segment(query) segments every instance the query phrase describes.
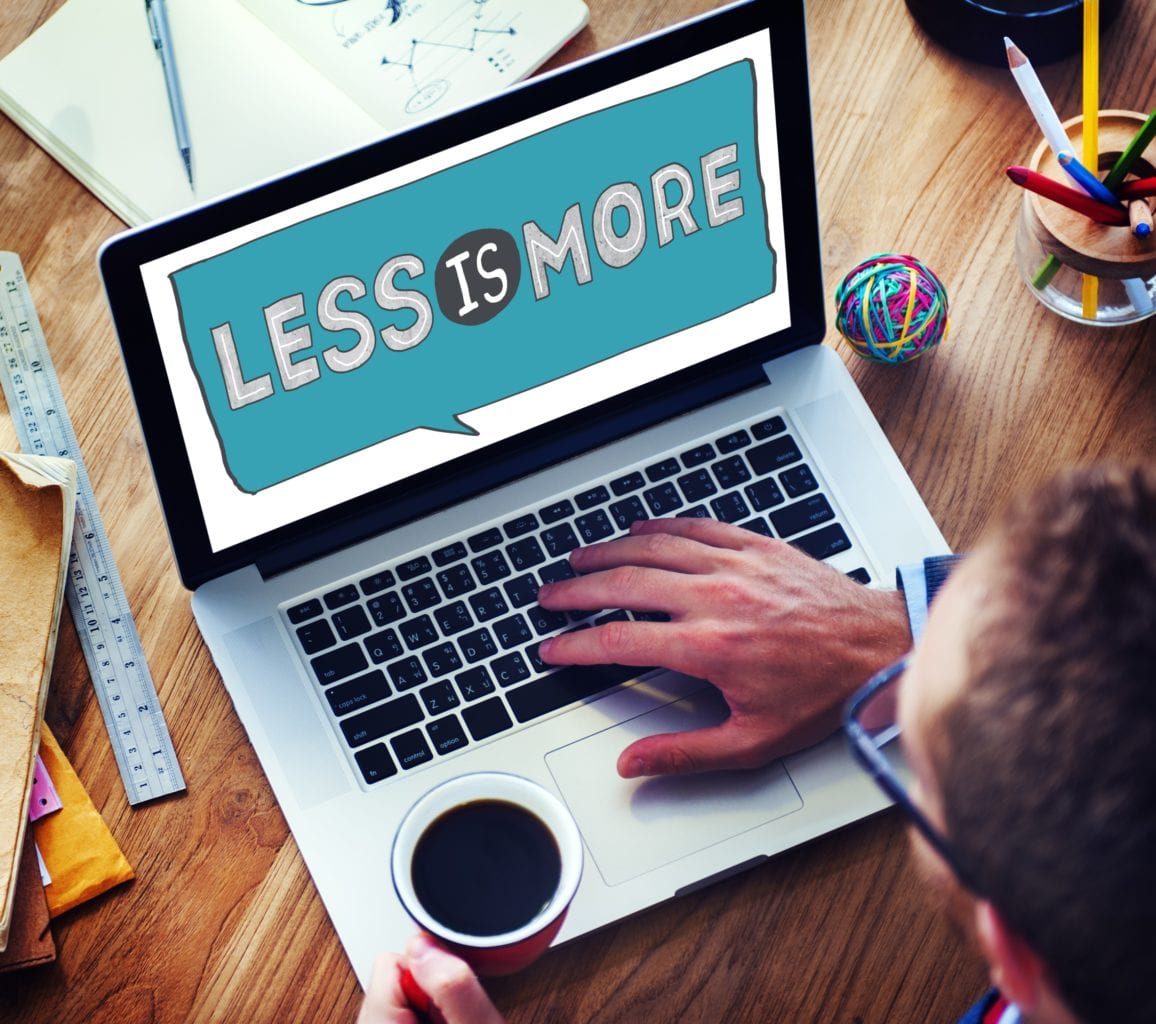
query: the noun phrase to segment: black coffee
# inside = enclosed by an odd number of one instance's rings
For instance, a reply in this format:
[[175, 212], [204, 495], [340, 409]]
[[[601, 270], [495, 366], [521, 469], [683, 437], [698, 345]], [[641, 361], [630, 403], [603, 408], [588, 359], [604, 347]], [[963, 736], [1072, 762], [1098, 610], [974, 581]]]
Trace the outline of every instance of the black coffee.
[[451, 809], [435, 820], [417, 841], [411, 867], [413, 887], [419, 901], [436, 921], [459, 933], [478, 936], [498, 935], [521, 928], [541, 912], [554, 896], [561, 877], [561, 855], [552, 833], [536, 816], [519, 806], [501, 800], [479, 800]]

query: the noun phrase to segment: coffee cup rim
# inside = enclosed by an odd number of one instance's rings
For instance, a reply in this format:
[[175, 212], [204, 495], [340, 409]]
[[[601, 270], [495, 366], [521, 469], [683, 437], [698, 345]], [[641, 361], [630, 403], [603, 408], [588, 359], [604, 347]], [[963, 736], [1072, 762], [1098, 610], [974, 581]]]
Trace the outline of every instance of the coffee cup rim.
[[[512, 945], [533, 937], [559, 918], [572, 902], [581, 878], [583, 863], [583, 845], [576, 823], [563, 801], [539, 783], [519, 775], [502, 772], [476, 772], [461, 775], [437, 784], [419, 797], [404, 815], [395, 834], [391, 852], [391, 876], [395, 891], [403, 907], [421, 928], [444, 941], [469, 948], [492, 949]], [[410, 857], [419, 837], [432, 822], [449, 810], [479, 800], [502, 800], [527, 809], [542, 821], [556, 838], [561, 858], [561, 874], [554, 894], [549, 903], [527, 923], [514, 930], [493, 935], [477, 935], [456, 931], [431, 916], [417, 898], [408, 867]]]

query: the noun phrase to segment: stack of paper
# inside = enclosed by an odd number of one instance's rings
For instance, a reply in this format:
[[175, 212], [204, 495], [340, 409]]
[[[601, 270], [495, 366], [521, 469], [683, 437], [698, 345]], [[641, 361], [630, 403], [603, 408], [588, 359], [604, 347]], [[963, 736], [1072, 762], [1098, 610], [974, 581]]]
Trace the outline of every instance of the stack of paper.
[[28, 820], [28, 806], [58, 628], [75, 511], [77, 478], [75, 464], [66, 459], [20, 455], [0, 455], [0, 579], [0, 620], [6, 627], [0, 643], [0, 951], [7, 946], [19, 867]]

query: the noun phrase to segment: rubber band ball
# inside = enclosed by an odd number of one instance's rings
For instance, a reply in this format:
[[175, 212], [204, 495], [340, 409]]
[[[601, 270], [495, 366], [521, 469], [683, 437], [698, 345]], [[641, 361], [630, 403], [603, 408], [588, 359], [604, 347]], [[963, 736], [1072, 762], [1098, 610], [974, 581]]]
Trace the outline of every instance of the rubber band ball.
[[872, 256], [848, 272], [835, 292], [836, 328], [860, 356], [873, 361], [895, 364], [911, 361], [931, 350], [947, 337], [949, 329], [948, 298], [945, 287], [938, 277], [920, 261], [909, 255], [886, 253]]

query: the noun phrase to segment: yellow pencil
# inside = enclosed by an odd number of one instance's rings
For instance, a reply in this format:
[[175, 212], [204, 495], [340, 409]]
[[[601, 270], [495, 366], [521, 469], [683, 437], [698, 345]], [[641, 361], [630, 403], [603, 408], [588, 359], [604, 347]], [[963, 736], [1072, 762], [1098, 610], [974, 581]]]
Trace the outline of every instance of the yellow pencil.
[[[1098, 125], [1099, 97], [1098, 93], [1099, 49], [1099, 0], [1084, 0], [1083, 21], [1083, 164], [1098, 177], [1099, 164]], [[1084, 274], [1082, 292], [1082, 311], [1084, 319], [1095, 320], [1098, 304], [1098, 278]]]

